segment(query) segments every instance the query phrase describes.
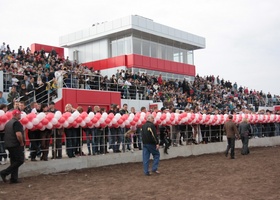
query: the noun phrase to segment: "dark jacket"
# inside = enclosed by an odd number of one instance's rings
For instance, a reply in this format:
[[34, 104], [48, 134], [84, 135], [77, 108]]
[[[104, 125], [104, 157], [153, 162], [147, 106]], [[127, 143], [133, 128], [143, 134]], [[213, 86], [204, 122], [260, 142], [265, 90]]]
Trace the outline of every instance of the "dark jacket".
[[243, 136], [248, 136], [251, 131], [250, 125], [246, 122], [241, 122], [243, 123], [240, 123], [238, 128], [239, 132], [240, 135]]
[[19, 121], [14, 118], [12, 118], [5, 126], [5, 137], [4, 135], [5, 147], [7, 148], [16, 147], [20, 146], [20, 144], [17, 138], [16, 133], [16, 132], [20, 131], [22, 133], [23, 139], [24, 141], [24, 134], [23, 127]]
[[224, 130], [226, 134], [227, 138], [233, 138], [238, 137], [239, 139], [239, 134], [237, 128], [237, 127], [233, 121], [232, 120], [228, 120], [230, 121], [225, 122], [224, 126]]
[[156, 145], [160, 143], [159, 142], [156, 132], [156, 129], [154, 124], [152, 122], [148, 121], [142, 126], [142, 140], [143, 144], [152, 144]]

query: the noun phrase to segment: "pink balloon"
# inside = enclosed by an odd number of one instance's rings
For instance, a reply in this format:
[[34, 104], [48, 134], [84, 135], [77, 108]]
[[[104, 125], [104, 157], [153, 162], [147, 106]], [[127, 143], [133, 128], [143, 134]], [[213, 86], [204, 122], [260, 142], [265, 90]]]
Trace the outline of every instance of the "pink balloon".
[[49, 122], [48, 119], [44, 118], [41, 122], [45, 127]]
[[25, 125], [29, 122], [27, 118], [22, 118], [20, 121], [22, 125]]
[[80, 116], [83, 120], [89, 115], [85, 112], [82, 112], [80, 115]]

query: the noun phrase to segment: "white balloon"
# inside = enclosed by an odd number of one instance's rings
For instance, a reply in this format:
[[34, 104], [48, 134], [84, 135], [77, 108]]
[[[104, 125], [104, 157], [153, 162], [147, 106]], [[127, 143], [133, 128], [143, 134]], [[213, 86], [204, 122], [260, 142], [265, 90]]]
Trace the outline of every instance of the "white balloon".
[[56, 118], [53, 118], [51, 121], [52, 124], [55, 125], [59, 122], [58, 121]]
[[58, 120], [61, 118], [62, 114], [60, 111], [56, 111], [54, 117], [55, 118]]
[[29, 121], [26, 125], [26, 128], [31, 129], [33, 128], [33, 124], [30, 122]]
[[74, 119], [71, 115], [67, 120], [69, 124], [73, 122], [74, 120]]
[[37, 117], [39, 121], [43, 120], [46, 116], [46, 114], [42, 112], [38, 114]]
[[90, 122], [91, 119], [87, 116], [84, 120], [86, 123]]
[[113, 124], [116, 124], [117, 123], [117, 119], [113, 118], [114, 119], [110, 122]]
[[50, 122], [49, 122], [46, 127], [48, 129], [52, 129], [53, 127], [52, 123]]
[[70, 125], [69, 124], [66, 120], [63, 124], [63, 127], [66, 128]]
[[83, 120], [80, 124], [80, 126], [84, 127], [86, 124], [85, 120], [84, 122]]
[[116, 118], [117, 122], [119, 120], [121, 116], [120, 113], [117, 113], [114, 118]]
[[39, 119], [35, 118], [32, 120], [32, 124], [35, 125], [39, 124], [40, 120], [39, 122]]
[[100, 122], [98, 122], [93, 126], [98, 127], [100, 126]]
[[[27, 115], [25, 112], [21, 112], [21, 118], [25, 118]], [[0, 116], [1, 116], [1, 115], [0, 114]]]
[[91, 111], [88, 115], [88, 116], [90, 120], [94, 118], [95, 114], [92, 112]]
[[105, 111], [103, 114], [102, 112], [102, 117], [100, 117], [106, 120], [108, 116], [108, 115]]
[[98, 124], [103, 124], [105, 120], [105, 119], [101, 117], [98, 122], [100, 123]]
[[75, 121], [79, 116], [81, 114], [76, 110], [76, 111], [72, 113], [72, 116]]
[[0, 116], [4, 115], [6, 113], [2, 110], [0, 110]]

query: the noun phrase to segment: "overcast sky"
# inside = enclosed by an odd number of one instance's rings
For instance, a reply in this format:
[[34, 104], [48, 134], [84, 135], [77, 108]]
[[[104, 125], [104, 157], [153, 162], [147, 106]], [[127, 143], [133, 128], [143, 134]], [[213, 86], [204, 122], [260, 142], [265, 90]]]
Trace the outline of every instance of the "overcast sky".
[[269, 92], [280, 95], [279, 63], [280, 59], [279, 51], [280, 43], [280, 0], [274, 0], [180, 0], [104, 0], [100, 1], [92, 0], [68, 0], [64, 1], [54, 0], [43, 1], [27, 0], [0, 0], [1, 14], [0, 43], [5, 42], [13, 49], [17, 50], [21, 44], [25, 49], [33, 43], [37, 43], [58, 46], [60, 36], [90, 27], [93, 23], [108, 21], [133, 14], [149, 18], [156, 22], [198, 35], [206, 38], [206, 49], [195, 51], [195, 58], [196, 72], [200, 75], [210, 75], [219, 76], [234, 83], [259, 91]]

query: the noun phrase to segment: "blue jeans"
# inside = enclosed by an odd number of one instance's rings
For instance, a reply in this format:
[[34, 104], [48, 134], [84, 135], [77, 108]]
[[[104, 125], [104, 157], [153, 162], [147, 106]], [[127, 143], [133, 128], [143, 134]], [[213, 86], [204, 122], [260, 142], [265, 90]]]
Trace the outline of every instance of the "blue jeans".
[[244, 155], [246, 155], [250, 153], [248, 146], [249, 141], [249, 137], [247, 136], [241, 136], [242, 146], [241, 154]]
[[142, 150], [143, 160], [144, 174], [149, 174], [149, 166], [150, 154], [154, 155], [153, 156], [153, 160], [152, 171], [157, 171], [159, 163], [160, 155], [159, 150], [156, 149], [156, 145], [154, 144], [143, 144], [143, 152]]
[[228, 143], [226, 151], [226, 153], [227, 155], [230, 149], [231, 151], [231, 158], [234, 158], [235, 152], [234, 154], [235, 146], [235, 138], [227, 138]]
[[125, 150], [124, 137], [123, 129], [119, 128], [110, 128], [110, 138], [109, 142], [110, 144], [110, 148], [112, 148], [114, 152], [119, 152], [120, 143], [122, 142], [123, 151]]
[[77, 138], [77, 133], [75, 129], [73, 128], [65, 128], [66, 140], [66, 150], [68, 157], [75, 157], [74, 152], [75, 154], [75, 150], [77, 147], [77, 142], [76, 144]]
[[[101, 145], [102, 145], [101, 142], [103, 142], [103, 131], [99, 128], [94, 128], [94, 137], [93, 141], [94, 139], [93, 144], [94, 142], [93, 150], [94, 148], [93, 152], [98, 154], [102, 150]], [[99, 152], [99, 148], [100, 146], [100, 150]]]

